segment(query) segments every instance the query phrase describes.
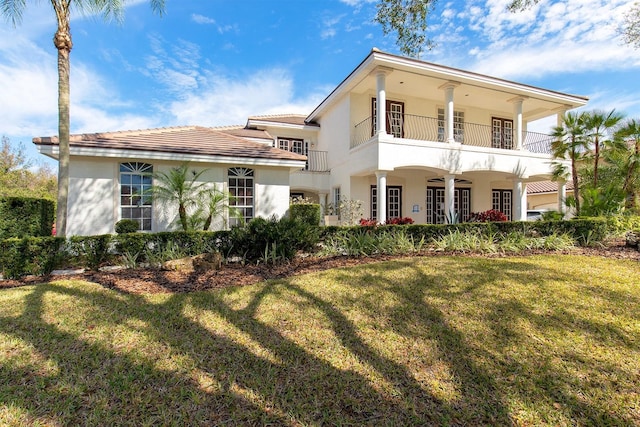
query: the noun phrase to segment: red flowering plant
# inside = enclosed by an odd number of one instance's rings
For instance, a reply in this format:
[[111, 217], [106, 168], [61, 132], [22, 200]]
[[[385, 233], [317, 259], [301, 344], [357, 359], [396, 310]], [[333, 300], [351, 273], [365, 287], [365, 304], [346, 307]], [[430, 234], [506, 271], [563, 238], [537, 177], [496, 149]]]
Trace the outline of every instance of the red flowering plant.
[[492, 209], [482, 212], [472, 212], [469, 216], [468, 222], [504, 222], [508, 220], [507, 216], [502, 212], [498, 210]]
[[377, 225], [377, 221], [375, 219], [369, 218], [361, 218], [359, 222], [359, 225], [367, 227], [374, 227]]
[[387, 226], [388, 225], [402, 225], [413, 224], [414, 222], [413, 218], [407, 217], [398, 217], [396, 218], [392, 218], [386, 221]]

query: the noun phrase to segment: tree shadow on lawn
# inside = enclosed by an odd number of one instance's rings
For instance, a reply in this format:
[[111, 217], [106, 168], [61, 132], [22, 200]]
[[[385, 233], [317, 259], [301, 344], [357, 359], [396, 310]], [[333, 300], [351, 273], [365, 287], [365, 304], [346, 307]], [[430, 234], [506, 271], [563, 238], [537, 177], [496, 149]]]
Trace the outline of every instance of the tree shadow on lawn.
[[[344, 344], [377, 368], [402, 392], [396, 396], [373, 386], [370, 379], [355, 371], [340, 369], [316, 356], [274, 328], [256, 319], [256, 312], [264, 298], [278, 293], [283, 286], [277, 283], [265, 284], [244, 308], [235, 310], [211, 294], [173, 295], [161, 304], [150, 303], [140, 296], [86, 291], [77, 287], [55, 284], [35, 286], [25, 299], [26, 310], [18, 317], [0, 317], [0, 329], [4, 334], [27, 343], [38, 358], [52, 362], [56, 367], [47, 372], [36, 363], [25, 366], [3, 362], [1, 374], [0, 399], [5, 407], [20, 407], [27, 413], [30, 421], [66, 424], [180, 424], [229, 423], [239, 425], [286, 425], [309, 424], [354, 425], [417, 425], [440, 424], [456, 417], [449, 407], [439, 408], [441, 403], [411, 377], [402, 366], [393, 363], [366, 346], [357, 336], [356, 328], [326, 302], [303, 292], [301, 294], [326, 312]], [[176, 369], [158, 367], [157, 362], [166, 355], [137, 354], [136, 349], [119, 349], [116, 343], [105, 343], [65, 331], [65, 323], [57, 324], [46, 311], [44, 299], [47, 293], [78, 298], [87, 328], [119, 327], [129, 323], [151, 340], [160, 344], [168, 355], [187, 358], [189, 367]], [[275, 361], [259, 355], [225, 335], [185, 316], [188, 307], [219, 316], [273, 354]], [[207, 377], [213, 385], [210, 391], [196, 379], [197, 375]], [[299, 291], [285, 284], [284, 289]]]
[[[576, 380], [556, 365], [542, 366], [542, 384], [533, 376], [511, 384], [503, 377], [529, 369], [528, 361], [510, 359], [497, 348], [498, 366], [479, 362], [497, 358], [451, 323], [441, 306], [427, 301], [438, 296], [453, 300], [463, 293], [481, 292], [494, 281], [526, 269], [523, 280], [528, 284], [540, 271], [517, 262], [496, 260], [496, 268], [486, 273], [485, 284], [471, 262], [456, 273], [474, 278], [465, 288], [450, 289], [449, 271], [427, 272], [412, 260], [385, 263], [385, 271], [412, 269], [413, 279], [402, 283], [382, 282], [373, 274], [356, 279], [345, 271], [336, 274], [354, 287], [382, 286], [396, 297], [400, 304], [387, 313], [391, 329], [408, 338], [436, 342], [439, 360], [449, 365], [458, 394], [455, 400], [444, 401], [425, 382], [417, 380], [408, 365], [386, 356], [364, 340], [358, 327], [345, 312], [350, 307], [325, 295], [322, 289], [309, 290], [292, 279], [256, 285], [256, 291], [243, 307], [237, 308], [228, 300], [239, 290], [231, 289], [215, 293], [174, 294], [157, 304], [141, 296], [97, 291], [66, 284], [39, 285], [29, 292], [21, 317], [0, 316], [0, 332], [28, 343], [39, 358], [53, 361], [57, 368], [48, 371], [35, 363], [24, 365], [7, 360], [0, 365], [0, 400], [5, 407], [23, 407], [33, 420], [63, 424], [143, 424], [321, 425], [514, 425], [508, 402], [515, 395], [534, 404], [566, 403], [565, 417], [589, 424], [604, 422], [614, 425], [628, 424], [629, 419], [580, 402], [565, 390], [564, 384], [574, 384]], [[341, 345], [394, 387], [385, 389], [357, 370], [338, 367], [260, 317], [259, 311], [269, 306], [269, 299], [286, 299], [293, 295], [324, 316]], [[149, 354], [140, 354], [140, 348], [119, 348], [116, 342], [102, 342], [66, 331], [46, 314], [44, 299], [47, 293], [77, 298], [87, 327], [116, 328], [125, 325], [154, 343]], [[513, 344], [526, 338], [511, 323], [520, 317], [547, 324], [548, 320], [511, 300], [488, 308], [487, 318], [495, 333]], [[238, 340], [226, 332], [227, 327], [246, 337], [254, 346]], [[224, 327], [201, 320], [208, 315], [224, 320]], [[184, 360], [180, 366], [170, 366], [173, 359]], [[569, 319], [558, 319], [559, 329]]]
[[[580, 274], [567, 269], [567, 265], [546, 269], [525, 260], [510, 260], [494, 259], [480, 270], [475, 260], [462, 260], [463, 267], [448, 271], [440, 267], [436, 272], [408, 263], [403, 267], [412, 269], [415, 279], [401, 286], [388, 286], [402, 301], [392, 322], [400, 333], [412, 335], [413, 324], [428, 324], [437, 336], [441, 351], [449, 355], [454, 370], [466, 389], [481, 387], [469, 394], [475, 397], [489, 393], [488, 399], [514, 398], [539, 410], [538, 416], [547, 423], [556, 424], [570, 420], [588, 425], [631, 425], [640, 423], [640, 413], [633, 414], [631, 408], [613, 408], [616, 396], [607, 395], [592, 397], [603, 388], [633, 397], [637, 385], [637, 368], [622, 367], [562, 343], [550, 349], [542, 343], [532, 346], [533, 332], [545, 339], [551, 334], [573, 334], [607, 349], [603, 350], [614, 355], [622, 349], [626, 351], [628, 364], [633, 366], [633, 354], [640, 352], [640, 345], [636, 337], [616, 326], [598, 319], [579, 317], [566, 306], [552, 307], [546, 312], [533, 311], [531, 304], [524, 303], [517, 297], [498, 293], [501, 282], [532, 289], [534, 296], [554, 299], [554, 285], [546, 283], [561, 279], [578, 284], [577, 304], [584, 303], [579, 299], [583, 289], [599, 297], [603, 293], [594, 291], [593, 287], [580, 284]], [[459, 333], [456, 327], [449, 326], [439, 310], [426, 303], [437, 298], [452, 302], [469, 294], [477, 305], [478, 313], [460, 313], [471, 321], [477, 316], [483, 324], [490, 327], [490, 333], [474, 340], [472, 332]], [[637, 301], [635, 297], [618, 293], [603, 292], [612, 297], [611, 305], [629, 299]], [[517, 354], [520, 347], [531, 348], [532, 353]], [[470, 360], [483, 360], [483, 368]], [[531, 330], [523, 330], [522, 323], [531, 325]], [[575, 377], [576, 371], [584, 373], [584, 378]], [[451, 286], [451, 277], [456, 277], [455, 286]], [[630, 314], [636, 321], [640, 320], [638, 315]]]

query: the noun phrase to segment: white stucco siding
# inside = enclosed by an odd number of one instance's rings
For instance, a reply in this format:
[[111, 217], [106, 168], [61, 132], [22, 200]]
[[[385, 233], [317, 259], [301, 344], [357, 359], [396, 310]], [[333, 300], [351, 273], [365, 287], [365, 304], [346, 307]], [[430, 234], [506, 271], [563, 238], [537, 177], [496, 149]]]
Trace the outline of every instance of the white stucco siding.
[[114, 179], [117, 175], [116, 165], [112, 162], [107, 162], [91, 159], [82, 158], [71, 161], [69, 174], [70, 178], [69, 187], [67, 235], [93, 235], [113, 233], [115, 221], [115, 192], [116, 187]]
[[255, 213], [256, 217], [261, 217], [268, 218], [274, 215], [279, 218], [285, 215], [289, 207], [289, 174], [287, 170], [271, 169], [261, 169], [256, 171], [255, 192], [256, 197], [255, 202]]
[[438, 169], [450, 173], [461, 173], [467, 171], [492, 171], [508, 173], [523, 177], [538, 176], [551, 176], [550, 160], [549, 156], [514, 150], [502, 150], [460, 145], [454, 146], [444, 143], [435, 143], [420, 141], [403, 140], [403, 143], [391, 142], [384, 142], [379, 144], [379, 161], [377, 169], [386, 170], [392, 170], [399, 167], [420, 166]]

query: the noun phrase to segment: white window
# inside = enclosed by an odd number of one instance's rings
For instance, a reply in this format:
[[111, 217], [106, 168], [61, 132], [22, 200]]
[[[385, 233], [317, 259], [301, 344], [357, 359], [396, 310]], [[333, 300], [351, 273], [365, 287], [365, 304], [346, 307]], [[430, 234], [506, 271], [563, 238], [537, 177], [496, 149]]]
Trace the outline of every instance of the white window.
[[[454, 111], [454, 115], [453, 119], [454, 123], [454, 140], [459, 143], [464, 143], [464, 112], [460, 111]], [[446, 125], [445, 118], [445, 110], [442, 108], [438, 108], [438, 142], [445, 142], [445, 129]]]
[[231, 226], [244, 224], [254, 218], [254, 170], [252, 169], [238, 167], [228, 169], [228, 189], [230, 197], [229, 205], [233, 208], [238, 215], [230, 219]]
[[492, 209], [497, 210], [505, 214], [509, 222], [512, 218], [512, 190], [492, 190]]
[[[386, 219], [399, 218], [402, 216], [401, 202], [402, 188], [401, 186], [387, 186], [387, 196]], [[371, 186], [371, 219], [378, 219], [378, 210], [377, 206], [378, 202], [377, 197], [377, 186]]]
[[[309, 155], [309, 142], [302, 139], [292, 138], [282, 138], [278, 137], [276, 143], [275, 141], [274, 146], [280, 149], [302, 155], [307, 156]], [[308, 159], [305, 166], [305, 170], [308, 170]]]
[[120, 195], [121, 219], [131, 219], [137, 221], [139, 225], [139, 230], [146, 231], [151, 231], [152, 227], [152, 199], [150, 193], [152, 182], [153, 166], [149, 164], [137, 162], [120, 163]]
[[341, 191], [340, 187], [334, 187], [333, 190], [333, 210], [335, 215], [339, 215], [340, 214], [339, 210], [341, 201]]

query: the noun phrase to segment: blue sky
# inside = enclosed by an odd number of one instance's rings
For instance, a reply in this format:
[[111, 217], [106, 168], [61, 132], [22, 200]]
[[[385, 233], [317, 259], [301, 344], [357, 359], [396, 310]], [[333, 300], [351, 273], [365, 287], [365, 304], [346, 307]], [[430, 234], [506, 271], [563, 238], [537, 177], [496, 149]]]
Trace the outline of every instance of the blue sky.
[[[193, 124], [208, 126], [243, 124], [249, 115], [284, 113], [308, 113], [375, 47], [397, 54], [394, 35], [383, 36], [380, 26], [373, 23], [376, 1], [362, 0], [166, 0], [166, 15], [161, 18], [152, 14], [147, 1], [129, 1], [123, 24], [105, 23], [97, 17], [75, 16], [71, 24], [74, 46], [71, 56], [71, 133], [109, 131]], [[586, 109], [617, 109], [640, 119], [640, 51], [624, 45], [617, 33], [617, 24], [633, 2], [617, 0], [543, 0], [531, 10], [515, 14], [506, 11], [507, 0], [439, 1], [429, 19], [430, 35], [438, 46], [420, 57], [425, 60], [591, 98]], [[29, 3], [22, 23], [16, 29], [8, 22], [0, 22], [0, 134], [8, 136], [14, 143], [23, 142], [30, 156], [42, 160], [31, 143], [32, 137], [57, 135], [57, 85], [56, 54], [52, 41], [56, 23], [49, 2]]]

